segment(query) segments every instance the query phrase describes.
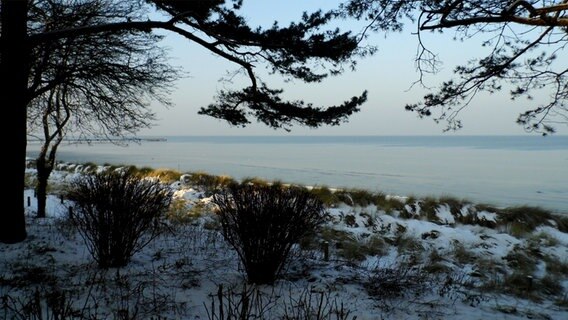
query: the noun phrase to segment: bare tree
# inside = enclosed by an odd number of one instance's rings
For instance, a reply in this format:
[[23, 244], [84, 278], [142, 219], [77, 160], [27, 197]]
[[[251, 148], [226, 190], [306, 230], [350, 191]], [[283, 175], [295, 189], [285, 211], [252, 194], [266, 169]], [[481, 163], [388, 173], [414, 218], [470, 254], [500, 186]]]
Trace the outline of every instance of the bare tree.
[[[177, 70], [166, 63], [166, 55], [163, 49], [155, 46], [160, 37], [151, 34], [138, 31], [110, 34], [99, 34], [88, 37], [71, 37], [43, 44], [31, 52], [35, 58], [31, 70], [33, 82], [32, 87], [40, 89], [43, 93], [32, 101], [28, 114], [28, 129], [31, 135], [43, 142], [36, 160], [37, 180], [38, 217], [45, 217], [45, 210], [48, 178], [54, 168], [57, 150], [64, 137], [69, 133], [82, 140], [106, 140], [118, 143], [127, 135], [134, 135], [140, 128], [149, 127], [154, 119], [154, 115], [148, 108], [149, 101], [154, 100], [169, 105], [165, 95], [178, 75]], [[35, 21], [39, 25], [51, 28], [71, 28], [125, 14], [124, 8], [109, 6], [102, 7], [90, 2], [82, 3], [67, 3], [47, 2], [34, 7], [34, 13], [43, 21]]]
[[[458, 117], [460, 111], [467, 107], [479, 92], [495, 93], [507, 89], [512, 100], [527, 98], [528, 109], [520, 114], [516, 121], [528, 131], [546, 134], [553, 133], [557, 125], [568, 124], [568, 84], [566, 60], [561, 59], [568, 43], [568, 1], [534, 0], [530, 1], [472, 0], [421, 1], [415, 0], [388, 1], [384, 0], [350, 0], [343, 6], [341, 14], [369, 20], [368, 30], [381, 31], [400, 31], [407, 21], [415, 22], [419, 47], [416, 59], [421, 83], [426, 74], [438, 72], [439, 62], [435, 53], [423, 42], [422, 34], [430, 31], [441, 32], [447, 30], [455, 32], [454, 39], [473, 41], [473, 38], [484, 37], [481, 45], [487, 48], [489, 55], [469, 60], [454, 69], [455, 78], [443, 82], [437, 90], [424, 96], [423, 101], [406, 105], [407, 110], [417, 112], [420, 117], [433, 116], [436, 121], [447, 121], [448, 129], [457, 129], [463, 127]], [[548, 101], [541, 103], [532, 98], [539, 94], [548, 95]]]
[[48, 181], [50, 175], [55, 165], [57, 149], [64, 137], [64, 129], [71, 116], [71, 109], [67, 104], [65, 100], [61, 98], [61, 93], [58, 87], [51, 90], [46, 98], [35, 104], [34, 108], [39, 109], [38, 116], [35, 120], [40, 122], [43, 129], [43, 140], [41, 149], [36, 159], [37, 177], [36, 191], [38, 208], [37, 213], [38, 217], [46, 217], [46, 204]]
[[[221, 92], [217, 102], [201, 109], [201, 113], [224, 119], [235, 125], [244, 126], [254, 118], [274, 128], [285, 128], [294, 123], [314, 127], [326, 124], [338, 125], [359, 109], [366, 99], [366, 94], [352, 98], [336, 106], [326, 107], [316, 107], [302, 101], [285, 101], [281, 96], [281, 90], [270, 88], [260, 79], [254, 67], [258, 65], [266, 65], [273, 72], [285, 78], [293, 78], [308, 82], [318, 82], [330, 75], [340, 74], [345, 65], [351, 65], [357, 54], [361, 53], [357, 46], [358, 38], [350, 33], [324, 27], [335, 17], [332, 13], [316, 12], [304, 14], [299, 21], [283, 26], [276, 23], [268, 29], [250, 27], [240, 12], [244, 0], [205, 0], [201, 1], [179, 0], [135, 0], [129, 1], [107, 0], [1, 0], [0, 15], [1, 30], [0, 71], [4, 85], [0, 87], [0, 105], [6, 108], [6, 116], [13, 120], [11, 129], [4, 125], [3, 136], [12, 136], [15, 147], [7, 165], [15, 169], [13, 185], [6, 197], [9, 202], [5, 206], [11, 210], [4, 210], [0, 227], [0, 242], [11, 243], [20, 242], [26, 238], [24, 208], [22, 198], [24, 187], [28, 105], [50, 87], [33, 87], [31, 68], [37, 58], [32, 55], [33, 49], [54, 41], [138, 31], [151, 32], [158, 29], [174, 33], [243, 69], [248, 76], [251, 85], [240, 90]], [[127, 15], [110, 17], [104, 21], [88, 22], [72, 27], [53, 28], [33, 22], [35, 17], [34, 7], [44, 3], [91, 3], [101, 6], [117, 6], [131, 9]], [[152, 10], [158, 10], [166, 16], [162, 21], [148, 14]]]

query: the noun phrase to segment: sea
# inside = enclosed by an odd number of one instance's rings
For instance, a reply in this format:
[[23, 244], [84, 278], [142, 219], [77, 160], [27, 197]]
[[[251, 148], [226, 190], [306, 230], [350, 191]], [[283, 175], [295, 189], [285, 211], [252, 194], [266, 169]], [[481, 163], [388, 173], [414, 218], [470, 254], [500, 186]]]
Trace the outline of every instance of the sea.
[[[560, 213], [568, 213], [568, 136], [536, 136], [527, 134], [522, 136], [298, 136], [186, 136], [142, 137], [139, 142], [123, 141], [119, 145], [106, 142], [79, 143], [75, 141], [65, 142], [59, 148], [57, 160], [74, 163], [123, 164], [175, 169], [184, 172], [205, 172], [217, 175], [229, 175], [236, 179], [255, 177], [310, 186], [326, 186], [332, 188], [356, 188], [398, 196], [451, 196], [501, 207], [526, 205], [544, 207]], [[28, 145], [28, 157], [36, 157], [39, 150], [39, 143], [31, 141]]]

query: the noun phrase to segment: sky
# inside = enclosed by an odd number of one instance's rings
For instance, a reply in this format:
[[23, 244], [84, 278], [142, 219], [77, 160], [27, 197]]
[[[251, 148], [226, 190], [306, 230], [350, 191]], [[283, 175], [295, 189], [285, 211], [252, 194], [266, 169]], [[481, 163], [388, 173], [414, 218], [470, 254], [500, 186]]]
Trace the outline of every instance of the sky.
[[[403, 110], [406, 104], [419, 102], [427, 90], [419, 86], [412, 86], [419, 76], [414, 63], [419, 39], [413, 34], [416, 26], [410, 22], [401, 33], [373, 34], [366, 43], [378, 46], [378, 52], [373, 56], [358, 60], [358, 68], [354, 72], [348, 71], [339, 76], [329, 78], [318, 84], [306, 84], [300, 81], [285, 83], [278, 77], [263, 77], [270, 87], [285, 89], [285, 97], [304, 100], [317, 106], [336, 105], [368, 89], [368, 101], [361, 108], [360, 112], [350, 117], [349, 121], [339, 126], [313, 129], [294, 126], [290, 133], [269, 128], [262, 124], [253, 123], [245, 128], [232, 127], [224, 121], [196, 114], [200, 108], [211, 103], [219, 90], [240, 88], [250, 85], [245, 77], [234, 77], [230, 83], [224, 79], [238, 68], [195, 44], [189, 42], [177, 35], [168, 34], [163, 44], [170, 49], [171, 63], [181, 66], [187, 75], [176, 83], [170, 95], [174, 107], [168, 108], [158, 104], [151, 105], [158, 119], [152, 128], [141, 131], [141, 135], [323, 135], [517, 135], [527, 134], [523, 128], [515, 123], [518, 114], [527, 110], [525, 101], [511, 101], [506, 90], [493, 95], [481, 94], [460, 115], [464, 128], [456, 132], [444, 133], [445, 123], [436, 124], [432, 119], [419, 119], [415, 113]], [[297, 20], [303, 11], [311, 11], [321, 8], [331, 8], [339, 2], [324, 0], [302, 1], [249, 0], [245, 2], [242, 13], [252, 25], [269, 26], [276, 20], [284, 24], [288, 21]], [[426, 77], [426, 84], [435, 89], [441, 82], [450, 78], [452, 69], [457, 65], [483, 54], [479, 41], [460, 42], [452, 40], [452, 33], [442, 34], [422, 34], [427, 46], [435, 52], [443, 63], [440, 74]], [[358, 32], [363, 28], [361, 23], [342, 21], [337, 24], [342, 29]], [[559, 134], [568, 134], [566, 125], [557, 127]], [[531, 102], [546, 101], [545, 97], [537, 97]], [[265, 66], [260, 65], [255, 68], [263, 73]]]

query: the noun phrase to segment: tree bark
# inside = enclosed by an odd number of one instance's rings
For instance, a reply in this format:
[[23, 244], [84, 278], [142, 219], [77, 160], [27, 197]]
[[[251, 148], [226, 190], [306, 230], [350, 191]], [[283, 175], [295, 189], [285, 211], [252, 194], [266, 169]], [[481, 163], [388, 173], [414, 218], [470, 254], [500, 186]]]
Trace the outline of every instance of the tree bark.
[[[47, 134], [46, 134], [44, 143], [36, 160], [37, 180], [36, 190], [37, 202], [37, 218], [46, 218], [47, 189], [48, 185], [48, 180], [55, 166], [56, 155], [57, 149], [63, 138], [62, 129], [64, 124], [57, 128], [58, 136], [55, 140]], [[63, 121], [67, 123], [67, 120]], [[52, 144], [50, 149], [50, 144]]]
[[16, 243], [25, 240], [27, 236], [25, 222], [25, 212], [23, 192], [25, 187], [25, 164], [27, 140], [27, 85], [29, 69], [29, 48], [27, 42], [27, 11], [28, 1], [16, 0], [2, 0], [0, 17], [2, 26], [0, 48], [0, 74], [3, 79], [3, 83], [0, 87], [0, 103], [5, 119], [11, 123], [2, 126], [3, 138], [13, 140], [13, 149], [7, 151], [8, 156], [4, 160], [7, 169], [14, 173], [8, 182], [9, 186], [5, 192], [3, 206], [0, 210], [0, 242], [7, 243]]
[[37, 203], [37, 218], [45, 218], [46, 216], [46, 209], [47, 187], [47, 176], [44, 178], [40, 178], [39, 173], [38, 176], [38, 181], [36, 189]]
[[36, 197], [37, 195], [37, 218], [46, 218], [46, 207], [47, 193], [48, 179], [54, 167], [48, 162], [50, 161], [45, 159], [46, 154], [38, 156], [36, 160], [37, 176]]

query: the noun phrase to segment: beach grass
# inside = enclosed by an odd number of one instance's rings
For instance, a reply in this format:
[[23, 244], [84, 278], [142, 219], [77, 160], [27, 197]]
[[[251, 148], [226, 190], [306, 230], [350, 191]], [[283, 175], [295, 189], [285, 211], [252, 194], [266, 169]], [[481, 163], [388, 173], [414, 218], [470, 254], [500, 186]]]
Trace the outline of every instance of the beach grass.
[[[450, 213], [462, 224], [484, 224], [470, 212], [492, 212], [498, 215], [497, 224], [506, 228], [518, 235], [532, 231], [539, 226], [553, 226], [564, 232], [568, 232], [568, 215], [555, 214], [550, 210], [535, 206], [519, 206], [502, 208], [491, 204], [475, 203], [469, 200], [448, 195], [419, 197], [415, 195], [402, 196], [398, 195], [395, 197], [379, 191], [375, 192], [357, 188], [334, 188], [326, 185], [310, 187], [306, 186], [311, 193], [315, 195], [327, 206], [335, 206], [343, 203], [347, 205], [365, 207], [373, 204], [387, 213], [409, 219], [414, 218], [424, 219], [436, 223], [441, 223], [435, 212], [443, 207], [448, 208]], [[182, 172], [166, 168], [155, 169], [147, 166], [140, 167], [106, 163], [101, 166], [91, 162], [76, 164], [61, 162], [56, 166], [59, 171], [93, 173], [102, 168], [108, 170], [126, 169], [135, 172], [142, 177], [158, 177], [162, 182], [171, 183], [180, 180], [181, 176], [189, 176], [189, 184], [199, 187], [209, 193], [237, 182], [264, 185], [276, 184], [291, 185], [282, 181], [271, 181], [257, 177], [245, 177], [239, 181], [227, 175], [214, 175], [202, 171], [192, 172]], [[412, 212], [416, 205], [420, 205], [420, 213]], [[28, 160], [27, 165], [33, 167], [34, 160]], [[493, 223], [485, 223], [489, 227]]]

